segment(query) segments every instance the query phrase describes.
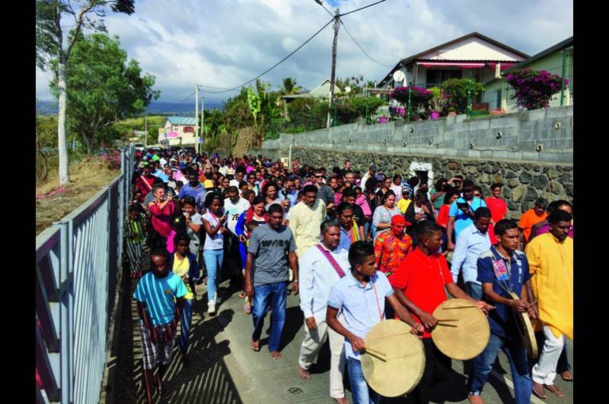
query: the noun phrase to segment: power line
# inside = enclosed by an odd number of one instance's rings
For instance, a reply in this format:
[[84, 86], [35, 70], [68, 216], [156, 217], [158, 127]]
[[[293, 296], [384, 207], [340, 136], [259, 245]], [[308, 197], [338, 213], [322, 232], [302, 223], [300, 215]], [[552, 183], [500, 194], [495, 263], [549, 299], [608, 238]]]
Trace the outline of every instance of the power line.
[[351, 39], [368, 58], [374, 62], [382, 66], [391, 68], [394, 65], [387, 65], [380, 62], [379, 62], [371, 57], [353, 37], [347, 29], [342, 19], [340, 19], [340, 23], [341, 23], [345, 31]]
[[[279, 65], [296, 53], [299, 50], [303, 47], [322, 31], [331, 23], [335, 20], [331, 19], [320, 29], [312, 36], [308, 39], [301, 45], [277, 63], [265, 71], [254, 78], [240, 85], [227, 90], [221, 91], [207, 91], [207, 93], [214, 94], [224, 93], [238, 89], [256, 80], [272, 70]], [[202, 86], [205, 87], [210, 87], [208, 86]]]
[[195, 92], [193, 92], [193, 93], [180, 102], [178, 103], [176, 103], [170, 106], [169, 109], [172, 109], [178, 106], [183, 104], [190, 99], [195, 95]]
[[353, 13], [367, 8], [372, 6], [383, 2], [387, 0], [381, 0], [376, 2], [360, 8], [358, 9], [353, 10], [346, 13], [340, 14], [339, 17]]

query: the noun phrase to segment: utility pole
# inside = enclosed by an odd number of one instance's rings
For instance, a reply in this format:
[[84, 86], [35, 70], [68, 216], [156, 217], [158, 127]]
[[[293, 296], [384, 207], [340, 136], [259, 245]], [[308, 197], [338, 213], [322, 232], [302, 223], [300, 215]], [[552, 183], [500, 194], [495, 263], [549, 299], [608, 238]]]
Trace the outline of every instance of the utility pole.
[[195, 84], [195, 131], [194, 133], [196, 137], [197, 136], [199, 132], [198, 117], [199, 117], [198, 108], [198, 84]]
[[332, 52], [331, 76], [330, 81], [330, 92], [328, 109], [327, 124], [328, 129], [331, 125], [331, 112], [334, 95], [335, 79], [335, 73], [337, 50], [337, 44], [338, 34], [340, 23], [339, 9], [338, 8], [335, 10], [334, 23], [334, 32]]
[[199, 132], [199, 142], [198, 146], [199, 154], [201, 154], [203, 145], [204, 127], [204, 97], [201, 97], [201, 106], [202, 104], [201, 111], [201, 124]]
[[148, 132], [147, 117], [147, 113], [145, 116], [145, 130], [144, 128], [145, 134], [145, 146], [147, 149]]

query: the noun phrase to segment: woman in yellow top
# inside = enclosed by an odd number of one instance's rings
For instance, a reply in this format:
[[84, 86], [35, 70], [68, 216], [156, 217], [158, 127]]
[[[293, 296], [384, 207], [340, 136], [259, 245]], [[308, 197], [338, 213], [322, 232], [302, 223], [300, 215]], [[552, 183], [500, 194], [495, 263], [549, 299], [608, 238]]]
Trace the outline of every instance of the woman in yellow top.
[[538, 305], [539, 318], [546, 339], [538, 361], [532, 369], [533, 393], [541, 398], [545, 398], [544, 387], [559, 397], [564, 397], [564, 393], [554, 385], [554, 379], [556, 375], [556, 366], [565, 342], [565, 337], [573, 339], [573, 241], [568, 235], [571, 228], [572, 215], [562, 210], [556, 210], [547, 217], [550, 225], [550, 232], [536, 237], [526, 246], [526, 253], [532, 277], [531, 282], [533, 293]]
[[180, 232], [174, 238], [175, 251], [170, 256], [168, 264], [169, 268], [184, 281], [188, 292], [184, 298], [184, 304], [180, 319], [181, 325], [181, 329], [179, 341], [179, 346], [181, 354], [181, 361], [184, 367], [192, 366], [187, 354], [189, 342], [189, 336], [192, 320], [192, 308], [195, 295], [194, 285], [199, 276], [199, 267], [195, 255], [189, 252], [190, 238], [186, 233]]

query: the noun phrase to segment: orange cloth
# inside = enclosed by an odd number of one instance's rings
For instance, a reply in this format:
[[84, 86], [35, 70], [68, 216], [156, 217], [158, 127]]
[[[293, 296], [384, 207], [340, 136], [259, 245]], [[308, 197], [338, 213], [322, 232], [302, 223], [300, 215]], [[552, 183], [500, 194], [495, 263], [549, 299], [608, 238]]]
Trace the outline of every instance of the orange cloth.
[[374, 244], [374, 249], [378, 270], [386, 274], [388, 274], [396, 272], [403, 260], [412, 248], [412, 238], [405, 233], [401, 240], [393, 234], [391, 230], [380, 233]]
[[532, 208], [523, 213], [519, 222], [518, 227], [522, 229], [522, 233], [525, 241], [528, 242], [530, 239], [531, 232], [533, 225], [543, 220], [547, 217], [547, 212], [545, 212], [540, 216], [538, 216], [533, 208]]

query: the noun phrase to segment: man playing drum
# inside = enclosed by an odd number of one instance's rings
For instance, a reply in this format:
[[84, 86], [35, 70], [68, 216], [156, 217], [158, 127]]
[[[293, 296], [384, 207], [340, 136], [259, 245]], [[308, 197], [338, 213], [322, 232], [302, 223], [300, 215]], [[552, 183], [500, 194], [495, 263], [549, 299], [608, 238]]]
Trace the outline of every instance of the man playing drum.
[[[482, 353], [475, 358], [473, 368], [468, 380], [468, 400], [474, 404], [483, 404], [484, 402], [480, 395], [500, 349], [506, 354], [510, 365], [514, 387], [516, 404], [530, 404], [532, 384], [525, 346], [518, 334], [515, 314], [526, 312], [533, 319], [537, 317], [536, 305], [529, 304], [531, 295], [529, 267], [526, 255], [518, 250], [520, 235], [517, 223], [513, 220], [503, 219], [497, 222], [494, 229], [498, 243], [480, 255], [477, 262], [478, 272], [478, 279], [482, 284], [484, 299], [494, 304], [496, 308], [488, 316], [491, 332], [488, 344]], [[511, 298], [509, 293], [516, 293], [520, 300]]]
[[[352, 271], [335, 283], [330, 292], [327, 309], [326, 322], [333, 330], [345, 337], [345, 352], [352, 393], [353, 404], [360, 404], [379, 403], [381, 398], [379, 394], [370, 389], [363, 375], [360, 357], [365, 348], [364, 339], [369, 331], [377, 324], [385, 319], [385, 300], [389, 302], [400, 319], [413, 327], [411, 333], [420, 335], [424, 329], [397, 300], [386, 276], [377, 270], [373, 244], [362, 241], [357, 241], [350, 246], [348, 256]], [[343, 312], [345, 325], [340, 322], [337, 317], [339, 310]]]
[[423, 341], [426, 361], [424, 373], [419, 383], [412, 393], [415, 403], [428, 403], [427, 392], [432, 385], [450, 378], [451, 374], [451, 359], [442, 353], [436, 346], [431, 337], [431, 331], [438, 325], [438, 320], [432, 314], [441, 303], [447, 300], [445, 289], [454, 297], [464, 299], [473, 303], [486, 314], [493, 307], [483, 301], [475, 301], [456, 285], [453, 281], [448, 265], [444, 256], [438, 253], [442, 242], [442, 228], [434, 222], [425, 220], [416, 224], [416, 233], [419, 243], [414, 251], [408, 254], [398, 269], [391, 278], [391, 283], [398, 301], [407, 308], [424, 327]]

